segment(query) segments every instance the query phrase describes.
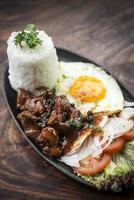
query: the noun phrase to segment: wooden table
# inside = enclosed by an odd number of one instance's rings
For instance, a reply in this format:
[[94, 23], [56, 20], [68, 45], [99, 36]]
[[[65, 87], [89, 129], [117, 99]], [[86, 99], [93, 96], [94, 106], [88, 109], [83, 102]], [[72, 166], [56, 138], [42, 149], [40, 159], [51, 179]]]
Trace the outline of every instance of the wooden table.
[[77, 199], [88, 200], [114, 200], [134, 200], [134, 192], [132, 191], [119, 194], [111, 194], [100, 192], [80, 184], [64, 175], [46, 162], [36, 153], [19, 132], [15, 126], [7, 108], [2, 92], [3, 84], [3, 74], [7, 65], [6, 45], [6, 41], [12, 31], [20, 30], [28, 23], [35, 23], [39, 29], [45, 30], [48, 34], [52, 36], [56, 46], [69, 49], [93, 60], [103, 66], [116, 77], [120, 80], [123, 85], [134, 95], [134, 65], [134, 43], [134, 0], [79, 0], [75, 1], [55, 0], [22, 0], [14, 0], [10, 1], [6, 0], [0, 0], [0, 200], [42, 200], [46, 199], [65, 200]]

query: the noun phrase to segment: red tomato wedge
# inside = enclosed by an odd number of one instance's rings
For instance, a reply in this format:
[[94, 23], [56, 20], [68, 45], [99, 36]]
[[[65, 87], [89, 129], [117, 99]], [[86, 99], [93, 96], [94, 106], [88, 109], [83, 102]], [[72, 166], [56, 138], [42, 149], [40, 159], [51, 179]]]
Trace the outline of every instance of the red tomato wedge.
[[126, 140], [134, 140], [134, 128], [132, 129], [128, 132], [123, 135], [122, 138]]
[[[105, 154], [100, 158], [98, 159], [99, 158], [94, 158], [90, 156], [91, 157], [86, 158], [86, 164], [87, 165], [76, 168], [72, 168], [74, 169], [74, 172], [79, 173], [85, 175], [91, 175], [96, 174], [100, 172], [104, 169], [105, 169], [108, 164], [110, 163], [111, 159], [111, 155]], [[85, 162], [85, 158], [83, 163], [84, 164]], [[88, 160], [88, 165], [87, 163]]]
[[103, 152], [105, 153], [112, 154], [117, 152], [123, 149], [125, 144], [125, 140], [121, 137], [118, 138], [112, 141], [110, 145], [105, 149], [104, 150]]

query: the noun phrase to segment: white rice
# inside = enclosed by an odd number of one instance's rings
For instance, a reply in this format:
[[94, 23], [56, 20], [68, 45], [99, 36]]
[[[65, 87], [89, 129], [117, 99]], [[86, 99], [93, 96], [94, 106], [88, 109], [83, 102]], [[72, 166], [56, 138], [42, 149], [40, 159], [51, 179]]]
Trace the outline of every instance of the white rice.
[[13, 32], [6, 43], [8, 44], [7, 51], [9, 62], [9, 78], [11, 86], [16, 90], [19, 88], [23, 88], [25, 89], [32, 90], [36, 88], [36, 87], [43, 86], [49, 87], [51, 89], [55, 86], [57, 78], [58, 58], [53, 43], [52, 38], [47, 35], [44, 31], [39, 31], [39, 38], [43, 41], [41, 45], [38, 45], [35, 49], [31, 49], [27, 47], [28, 46], [22, 48], [18, 45], [19, 46], [15, 46], [14, 41], [15, 35], [16, 37], [17, 32]]

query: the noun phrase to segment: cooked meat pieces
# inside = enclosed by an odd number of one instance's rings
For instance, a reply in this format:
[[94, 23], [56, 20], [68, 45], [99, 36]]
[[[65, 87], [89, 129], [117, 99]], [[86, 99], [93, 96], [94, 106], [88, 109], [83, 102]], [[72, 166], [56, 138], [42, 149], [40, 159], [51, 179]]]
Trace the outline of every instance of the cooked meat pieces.
[[94, 119], [95, 121], [94, 116], [94, 115], [92, 111], [88, 110], [90, 111], [87, 112], [86, 121], [91, 124], [94, 123]]
[[64, 118], [65, 118], [63, 114], [57, 114], [57, 111], [55, 110], [54, 109], [51, 113], [51, 114], [48, 120], [47, 125], [52, 127], [56, 129], [59, 133], [59, 134], [63, 136], [67, 134], [70, 130], [70, 128], [68, 124], [68, 123], [65, 122]]
[[37, 138], [36, 141], [40, 146], [44, 147], [46, 145], [52, 147], [57, 147], [59, 140], [58, 132], [54, 129], [50, 127], [45, 127], [47, 128], [43, 128], [40, 134]]
[[25, 108], [25, 104], [26, 100], [30, 98], [30, 93], [27, 91], [23, 89], [19, 89], [17, 92], [17, 108], [21, 108], [19, 109], [24, 110]]
[[40, 127], [37, 125], [36, 120], [37, 119], [36, 116], [35, 116], [31, 113], [28, 111], [25, 111], [21, 112], [18, 116], [19, 120], [20, 120], [22, 125], [24, 129], [26, 134], [30, 139], [35, 140], [35, 139], [40, 133]]
[[70, 127], [70, 123], [69, 125], [68, 121], [70, 118], [71, 113], [76, 109], [71, 105], [66, 97], [67, 96], [61, 95], [61, 96], [57, 96], [55, 99], [55, 104], [53, 108], [53, 111], [52, 111], [47, 123], [47, 125], [52, 127], [56, 129], [59, 133], [62, 136], [66, 135], [71, 131]]
[[48, 116], [47, 118], [48, 113], [44, 112], [44, 113], [40, 115], [37, 121], [38, 126], [41, 128], [45, 128], [46, 126], [47, 120]]
[[46, 146], [43, 148], [43, 152], [49, 156], [54, 157], [60, 157], [62, 154], [62, 149], [59, 147], [50, 147]]
[[40, 146], [43, 150], [45, 154], [50, 155], [48, 156], [59, 157], [62, 153], [62, 149], [59, 143], [59, 139], [58, 132], [54, 129], [50, 127], [47, 127], [43, 129], [42, 130], [39, 136], [37, 137], [36, 142], [36, 143], [40, 145]]
[[52, 91], [45, 87], [42, 87], [38, 88], [32, 92], [24, 90], [25, 89], [19, 89], [17, 95], [17, 107], [24, 111], [22, 113], [18, 115], [19, 120], [21, 121], [22, 125], [24, 128], [26, 133], [31, 139], [35, 139], [39, 134], [40, 133], [40, 129], [46, 126], [46, 122], [48, 117], [49, 117], [52, 107], [54, 103], [54, 95]]
[[56, 110], [54, 110], [52, 111], [47, 123], [49, 127], [50, 126], [53, 126], [51, 127], [56, 126], [58, 126], [56, 125], [60, 123], [58, 122], [63, 122], [64, 120], [63, 119], [63, 115], [62, 114], [58, 114]]
[[54, 93], [47, 88], [45, 87], [40, 87], [38, 88], [32, 92], [27, 91], [23, 89], [19, 89], [17, 93], [17, 107], [21, 109], [22, 110], [26, 109], [27, 110], [37, 115], [39, 115], [45, 112], [50, 112], [52, 107], [54, 103]]
[[34, 121], [38, 120], [38, 117], [34, 115], [34, 114], [27, 110], [22, 111], [19, 115], [18, 113], [18, 118], [23, 121], [30, 118], [34, 120]]
[[83, 116], [81, 112], [78, 110], [74, 110], [71, 114], [70, 118], [68, 122], [68, 124], [69, 124], [72, 131], [78, 131], [83, 129], [90, 128], [90, 125], [94, 123], [94, 116], [92, 112], [93, 111], [88, 111], [87, 115], [85, 116]]
[[31, 99], [27, 99], [25, 103], [25, 108], [31, 112], [37, 114], [42, 114], [44, 112], [44, 108], [45, 100], [42, 98], [33, 98]]
[[79, 130], [84, 127], [84, 118], [82, 114], [79, 110], [74, 110], [71, 114], [69, 121], [70, 126], [72, 130]]
[[54, 111], [55, 109], [57, 112], [57, 114], [62, 114], [64, 116], [65, 120], [69, 117], [72, 111], [76, 109], [72, 106], [72, 105], [68, 100], [65, 95], [60, 95], [62, 96], [57, 96], [55, 99]]
[[65, 123], [63, 122], [59, 122], [59, 126], [58, 124], [56, 128], [55, 126], [56, 130], [58, 130], [59, 133], [62, 139], [64, 137], [68, 137], [68, 135], [69, 135], [71, 130], [69, 125], [66, 121]]
[[37, 88], [32, 92], [33, 96], [38, 97], [42, 97], [46, 99], [46, 98], [50, 98], [54, 96], [54, 95], [53, 91], [49, 90], [47, 87], [41, 86]]
[[38, 115], [39, 114], [43, 114], [41, 113], [47, 112], [47, 113], [51, 111], [51, 107], [53, 106], [54, 100], [54, 95], [49, 89], [44, 87], [39, 87], [41, 88], [38, 88], [32, 92], [32, 98], [27, 99], [27, 101], [25, 103], [25, 108], [30, 111]]
[[65, 95], [55, 96], [53, 91], [45, 87], [40, 87], [31, 92], [22, 89], [18, 90], [17, 101], [17, 106], [22, 112], [18, 116], [27, 135], [30, 138], [37, 144], [38, 144], [44, 153], [50, 156], [57, 157], [64, 153], [69, 155], [75, 152], [81, 145], [87, 137], [91, 134], [89, 129], [90, 125], [94, 122], [94, 117], [92, 112], [88, 112], [87, 117], [83, 116], [81, 112], [77, 110], [74, 105], [69, 102]]
[[47, 115], [48, 116], [49, 116], [51, 111], [54, 104], [54, 98], [55, 96], [53, 91], [48, 89], [49, 88], [45, 87], [42, 86], [38, 88], [33, 91], [33, 95], [35, 99], [36, 98], [39, 99], [42, 105], [43, 105], [44, 111]]

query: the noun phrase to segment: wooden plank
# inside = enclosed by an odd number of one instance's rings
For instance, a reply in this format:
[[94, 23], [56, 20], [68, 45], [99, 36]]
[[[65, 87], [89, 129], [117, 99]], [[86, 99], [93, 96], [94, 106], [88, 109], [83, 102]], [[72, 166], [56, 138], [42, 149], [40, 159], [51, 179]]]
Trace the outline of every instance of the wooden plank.
[[102, 200], [112, 200], [114, 199], [119, 200], [134, 199], [134, 192], [132, 191], [119, 194], [111, 194], [100, 192], [85, 186], [69, 178], [51, 166], [40, 157], [24, 139], [15, 126], [7, 109], [2, 92], [3, 84], [3, 73], [8, 62], [6, 52], [6, 41], [12, 31], [20, 30], [28, 23], [35, 23], [39, 29], [44, 29], [48, 34], [52, 36], [56, 46], [63, 47], [78, 53], [93, 60], [103, 66], [123, 83], [123, 84], [131, 93], [134, 97], [134, 69], [133, 65], [134, 61], [134, 26], [133, 20], [134, 18], [134, 0], [119, 0], [115, 1], [101, 0], [81, 0], [73, 1], [57, 0], [53, 1], [45, 0], [38, 0], [20, 1], [14, 0], [10, 1], [6, 0], [0, 0], [0, 23], [1, 27], [0, 32], [0, 95], [0, 178], [0, 200], [41, 200], [48, 199], [63, 200], [78, 199], [93, 200], [97, 199]]

